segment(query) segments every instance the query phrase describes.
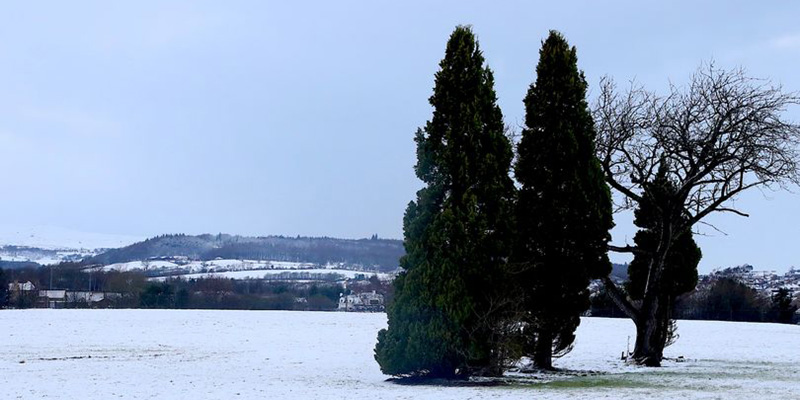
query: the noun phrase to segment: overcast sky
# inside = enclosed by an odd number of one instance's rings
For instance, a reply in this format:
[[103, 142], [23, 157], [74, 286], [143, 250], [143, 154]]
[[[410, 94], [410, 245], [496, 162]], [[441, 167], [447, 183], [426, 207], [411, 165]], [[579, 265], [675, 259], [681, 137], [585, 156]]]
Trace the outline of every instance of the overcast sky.
[[[713, 58], [720, 67], [745, 66], [751, 75], [773, 79], [789, 90], [799, 90], [800, 3], [712, 2], [583, 2], [537, 5], [533, 2], [231, 1], [39, 2], [13, 1], [0, 6], [0, 222], [17, 226], [48, 225], [83, 231], [147, 236], [164, 233], [226, 232], [253, 235], [279, 234], [401, 238], [403, 210], [420, 186], [412, 170], [415, 160], [413, 132], [431, 116], [427, 99], [449, 34], [457, 24], [472, 24], [496, 78], [496, 88], [507, 123], [516, 127], [524, 120], [522, 99], [533, 77], [540, 43], [550, 29], [559, 29], [576, 48], [593, 96], [601, 76], [608, 75], [623, 82], [633, 78], [653, 89], [663, 89], [670, 81], [683, 84], [700, 63]], [[800, 263], [800, 196], [756, 191], [742, 197], [737, 205], [752, 215], [747, 219], [734, 216], [715, 217], [712, 222], [728, 236], [706, 229], [711, 236], [698, 239], [704, 254], [701, 271], [750, 262], [762, 269], [784, 270]], [[629, 218], [620, 217], [613, 240], [620, 245], [634, 236]], [[799, 110], [789, 110], [793, 120], [800, 120]]]

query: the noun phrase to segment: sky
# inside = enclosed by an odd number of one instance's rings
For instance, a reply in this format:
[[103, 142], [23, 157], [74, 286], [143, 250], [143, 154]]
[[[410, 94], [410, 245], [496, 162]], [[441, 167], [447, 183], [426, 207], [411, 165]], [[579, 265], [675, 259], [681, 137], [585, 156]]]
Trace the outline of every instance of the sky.
[[[745, 67], [751, 76], [773, 79], [788, 91], [800, 91], [800, 24], [800, 3], [778, 2], [767, 5], [743, 1], [606, 2], [336, 1], [147, 1], [125, 2], [89, 1], [8, 1], [0, 9], [0, 224], [19, 226], [56, 226], [71, 230], [145, 237], [164, 233], [234, 233], [248, 235], [285, 235], [402, 238], [402, 213], [421, 185], [412, 171], [415, 160], [413, 133], [432, 115], [428, 100], [447, 38], [457, 24], [471, 24], [495, 76], [497, 95], [507, 124], [519, 128], [524, 118], [523, 97], [533, 79], [540, 44], [550, 29], [560, 30], [578, 51], [579, 67], [585, 71], [592, 100], [603, 75], [623, 83], [632, 79], [662, 93], [670, 82], [681, 85], [701, 63], [712, 60], [721, 68]], [[709, 221], [723, 233], [705, 227], [697, 239], [704, 253], [700, 271], [743, 264], [781, 271], [800, 264], [800, 195], [756, 190], [741, 196], [736, 205], [752, 216], [714, 215]], [[628, 215], [619, 215], [612, 233], [614, 244], [630, 243], [635, 231]], [[787, 118], [800, 122], [800, 110], [790, 109]]]

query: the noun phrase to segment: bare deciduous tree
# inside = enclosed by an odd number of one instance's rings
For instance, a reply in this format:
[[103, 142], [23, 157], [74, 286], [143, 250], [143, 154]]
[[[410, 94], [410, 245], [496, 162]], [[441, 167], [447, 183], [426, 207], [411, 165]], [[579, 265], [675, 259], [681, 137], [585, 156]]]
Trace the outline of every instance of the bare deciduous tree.
[[[666, 168], [668, 178], [678, 189], [668, 198], [659, 200], [660, 232], [657, 248], [649, 254], [650, 261], [644, 296], [641, 301], [632, 301], [607, 277], [604, 282], [613, 300], [637, 325], [637, 339], [633, 357], [639, 364], [659, 366], [665, 344], [667, 321], [659, 321], [659, 310], [664, 262], [675, 237], [699, 223], [712, 212], [725, 212], [746, 216], [745, 212], [731, 206], [730, 201], [743, 191], [755, 187], [782, 189], [798, 183], [798, 144], [800, 140], [800, 125], [787, 121], [783, 115], [788, 106], [800, 104], [800, 98], [794, 93], [787, 93], [769, 81], [750, 78], [741, 69], [721, 70], [710, 64], [700, 68], [692, 77], [687, 87], [670, 86], [668, 96], [660, 97], [636, 84], [621, 94], [610, 79], [604, 79], [594, 112], [597, 132], [597, 151], [608, 183], [618, 194], [618, 209], [631, 209], [641, 202], [660, 168]], [[624, 246], [610, 246], [611, 251], [637, 253], [647, 251], [628, 244]]]

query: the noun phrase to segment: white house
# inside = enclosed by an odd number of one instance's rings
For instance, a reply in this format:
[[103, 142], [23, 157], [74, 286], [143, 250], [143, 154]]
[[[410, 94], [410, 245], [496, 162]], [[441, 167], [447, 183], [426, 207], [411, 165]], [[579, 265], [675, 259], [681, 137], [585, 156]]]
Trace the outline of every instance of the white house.
[[384, 311], [384, 296], [375, 291], [357, 294], [341, 295], [340, 296], [338, 307], [338, 311]]
[[8, 291], [11, 292], [27, 292], [35, 290], [35, 285], [34, 285], [29, 281], [22, 283], [17, 282], [9, 283], [8, 286]]
[[82, 304], [92, 307], [98, 306], [102, 307], [107, 304], [122, 297], [122, 293], [108, 292], [80, 291], [56, 290], [39, 290], [39, 306], [49, 308], [64, 308], [68, 303], [73, 305]]
[[61, 308], [66, 301], [66, 290], [39, 290], [39, 302], [42, 306], [46, 306], [48, 308]]

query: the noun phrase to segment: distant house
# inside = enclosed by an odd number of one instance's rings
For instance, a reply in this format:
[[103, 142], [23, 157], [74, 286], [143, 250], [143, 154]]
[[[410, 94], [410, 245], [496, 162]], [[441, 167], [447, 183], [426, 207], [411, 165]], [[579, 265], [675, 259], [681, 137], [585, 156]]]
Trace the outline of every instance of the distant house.
[[34, 284], [29, 281], [22, 283], [16, 281], [8, 284], [8, 298], [10, 307], [24, 308], [32, 306], [35, 301], [36, 292], [35, 291], [36, 288]]
[[102, 308], [111, 306], [114, 301], [122, 298], [122, 294], [114, 292], [78, 291], [56, 290], [39, 290], [39, 297], [38, 306], [45, 308], [53, 308], [76, 307], [82, 306], [96, 308]]
[[29, 292], [35, 290], [35, 286], [29, 281], [23, 283], [15, 282], [8, 284], [8, 291], [13, 293], [16, 292]]
[[63, 308], [66, 301], [66, 290], [40, 290], [39, 295], [38, 306], [44, 308]]
[[375, 291], [357, 294], [341, 295], [339, 300], [338, 309], [340, 311], [384, 311], [384, 296]]

